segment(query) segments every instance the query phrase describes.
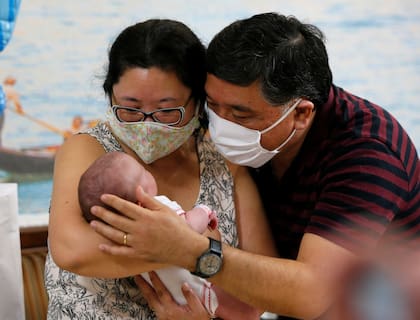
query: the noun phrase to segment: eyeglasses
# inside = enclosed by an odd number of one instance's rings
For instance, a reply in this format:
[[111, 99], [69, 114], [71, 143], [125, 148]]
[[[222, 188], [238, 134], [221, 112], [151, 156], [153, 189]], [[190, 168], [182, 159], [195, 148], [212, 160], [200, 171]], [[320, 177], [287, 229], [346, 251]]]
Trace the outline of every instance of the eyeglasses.
[[145, 112], [137, 108], [125, 107], [117, 105], [113, 105], [111, 108], [117, 119], [119, 121], [123, 123], [132, 123], [141, 122], [145, 121], [149, 116], [156, 122], [162, 123], [168, 125], [176, 125], [182, 122], [185, 112], [185, 107], [189, 102], [192, 96], [191, 95], [183, 106], [168, 108], [159, 109], [149, 112]]

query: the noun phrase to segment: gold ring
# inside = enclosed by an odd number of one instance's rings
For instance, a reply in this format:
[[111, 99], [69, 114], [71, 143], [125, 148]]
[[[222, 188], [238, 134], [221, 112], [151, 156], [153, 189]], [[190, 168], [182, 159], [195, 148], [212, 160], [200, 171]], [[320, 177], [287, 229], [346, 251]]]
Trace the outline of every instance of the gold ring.
[[127, 233], [124, 233], [123, 240], [124, 247], [125, 246], [127, 246]]

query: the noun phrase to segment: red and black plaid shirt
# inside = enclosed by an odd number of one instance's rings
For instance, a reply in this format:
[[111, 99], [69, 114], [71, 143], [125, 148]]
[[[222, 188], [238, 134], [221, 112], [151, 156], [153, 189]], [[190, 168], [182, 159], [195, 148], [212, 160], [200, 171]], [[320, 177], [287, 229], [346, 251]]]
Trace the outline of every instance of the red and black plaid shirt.
[[411, 247], [420, 245], [420, 165], [416, 149], [410, 138], [394, 117], [380, 107], [345, 91], [338, 87], [333, 86], [327, 103], [317, 110], [313, 125], [308, 134], [300, 152], [281, 180], [276, 179], [272, 173], [270, 163], [251, 172], [258, 185], [280, 255], [285, 258], [296, 259], [303, 233], [313, 233], [336, 243], [354, 252], [363, 251], [385, 245]]

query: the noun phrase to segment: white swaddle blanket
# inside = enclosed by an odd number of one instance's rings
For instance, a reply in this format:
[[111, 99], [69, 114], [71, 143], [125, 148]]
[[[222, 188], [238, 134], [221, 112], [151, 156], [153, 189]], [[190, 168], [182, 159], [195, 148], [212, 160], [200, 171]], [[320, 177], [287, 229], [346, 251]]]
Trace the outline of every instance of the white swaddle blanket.
[[[204, 279], [193, 275], [188, 270], [178, 267], [167, 267], [169, 268], [160, 269], [155, 271], [161, 280], [165, 285], [175, 300], [180, 304], [188, 304], [182, 292], [181, 287], [184, 283], [188, 283], [189, 285], [200, 298], [202, 302], [211, 316], [214, 316], [218, 305], [218, 300], [216, 294], [211, 288], [212, 284]], [[185, 214], [185, 212], [178, 203], [169, 199], [165, 196], [156, 196], [155, 198], [172, 209], [179, 215]], [[142, 273], [141, 276], [152, 285], [148, 273]], [[209, 217], [212, 211], [207, 207], [203, 205], [199, 205], [205, 210], [209, 210]]]

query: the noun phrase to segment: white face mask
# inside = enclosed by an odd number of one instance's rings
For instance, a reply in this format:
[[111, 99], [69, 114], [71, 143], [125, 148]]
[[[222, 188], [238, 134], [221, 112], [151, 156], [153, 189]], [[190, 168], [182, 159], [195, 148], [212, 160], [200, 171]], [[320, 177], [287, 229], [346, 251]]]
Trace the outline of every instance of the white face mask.
[[280, 146], [273, 150], [267, 150], [260, 145], [261, 135], [269, 131], [282, 122], [297, 106], [302, 99], [298, 99], [278, 120], [267, 128], [261, 131], [250, 129], [227, 120], [220, 117], [210, 109], [206, 107], [209, 119], [209, 131], [211, 138], [219, 152], [228, 160], [236, 164], [256, 168], [260, 167], [270, 160], [281, 151], [294, 135], [297, 129], [294, 129], [289, 136]]
[[151, 121], [147, 121], [134, 123], [120, 123], [110, 108], [107, 113], [107, 120], [114, 134], [128, 146], [147, 164], [149, 164], [173, 152], [186, 142], [192, 134], [200, 125], [197, 114], [183, 127], [175, 127]]

